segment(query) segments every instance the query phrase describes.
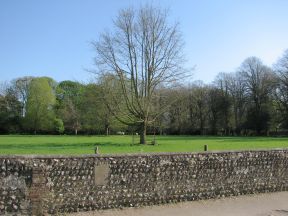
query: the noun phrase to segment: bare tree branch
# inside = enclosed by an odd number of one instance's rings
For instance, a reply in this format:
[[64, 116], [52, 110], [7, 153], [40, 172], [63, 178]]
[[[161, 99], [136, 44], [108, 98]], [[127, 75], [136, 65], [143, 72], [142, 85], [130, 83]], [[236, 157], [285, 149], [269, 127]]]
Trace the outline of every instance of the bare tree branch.
[[[119, 82], [122, 95], [126, 107], [123, 111], [124, 115], [119, 115], [119, 111], [115, 116], [125, 124], [131, 124], [131, 120], [142, 127], [140, 143], [145, 143], [146, 128], [148, 124], [154, 121], [157, 116], [159, 116], [153, 108], [155, 99], [157, 96], [157, 89], [160, 85], [169, 86], [187, 75], [187, 71], [183, 69], [184, 58], [183, 57], [183, 43], [178, 24], [170, 25], [167, 19], [167, 12], [152, 6], [145, 6], [137, 10], [132, 8], [121, 10], [114, 23], [115, 28], [113, 33], [104, 32], [98, 42], [91, 43], [95, 48], [96, 52], [96, 56], [95, 60], [99, 70], [104, 73], [111, 73], [116, 77]], [[121, 118], [125, 115], [125, 119]], [[115, 95], [110, 98], [115, 98]]]

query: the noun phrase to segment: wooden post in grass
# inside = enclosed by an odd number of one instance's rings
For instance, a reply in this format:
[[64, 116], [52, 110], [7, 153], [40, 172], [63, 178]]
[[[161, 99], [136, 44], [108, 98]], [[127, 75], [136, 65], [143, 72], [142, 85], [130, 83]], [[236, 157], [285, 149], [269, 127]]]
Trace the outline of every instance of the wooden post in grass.
[[204, 146], [204, 151], [208, 151], [208, 145], [206, 143]]
[[95, 154], [97, 154], [98, 156], [99, 152], [99, 147], [97, 146], [95, 146]]
[[154, 128], [153, 135], [153, 139], [152, 143], [153, 145], [157, 145], [156, 140], [156, 135], [155, 122], [154, 123]]

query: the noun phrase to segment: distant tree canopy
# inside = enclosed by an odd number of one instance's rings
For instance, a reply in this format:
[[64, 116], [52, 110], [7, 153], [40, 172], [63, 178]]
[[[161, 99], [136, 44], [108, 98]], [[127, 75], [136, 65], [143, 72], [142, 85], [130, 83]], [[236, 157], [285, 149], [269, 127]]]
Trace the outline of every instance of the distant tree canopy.
[[115, 133], [118, 131], [126, 131], [127, 127], [117, 121], [111, 114], [103, 101], [102, 88], [99, 84], [83, 84], [69, 80], [58, 83], [51, 78], [47, 77], [24, 77], [13, 80], [9, 83], [1, 86], [0, 103], [0, 133], [18, 133], [41, 134], [79, 134], [106, 134]]

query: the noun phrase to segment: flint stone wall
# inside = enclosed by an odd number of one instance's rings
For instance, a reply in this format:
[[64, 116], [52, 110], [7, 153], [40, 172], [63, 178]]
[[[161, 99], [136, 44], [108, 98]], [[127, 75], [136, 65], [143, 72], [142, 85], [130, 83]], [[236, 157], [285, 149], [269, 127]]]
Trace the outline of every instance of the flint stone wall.
[[101, 156], [97, 155], [75, 156], [0, 156], [0, 214], [10, 215], [40, 215], [48, 213], [84, 211], [97, 209], [116, 208], [166, 203], [190, 200], [196, 200], [265, 192], [288, 191], [288, 150], [283, 150], [224, 152], [195, 153], [150, 154], [144, 155], [109, 155]]

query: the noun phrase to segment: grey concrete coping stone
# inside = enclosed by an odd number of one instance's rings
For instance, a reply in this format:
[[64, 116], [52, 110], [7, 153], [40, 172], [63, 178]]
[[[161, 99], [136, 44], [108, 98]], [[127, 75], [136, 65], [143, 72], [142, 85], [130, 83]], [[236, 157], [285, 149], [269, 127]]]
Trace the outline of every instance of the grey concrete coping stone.
[[59, 154], [49, 155], [25, 154], [21, 155], [15, 154], [16, 155], [9, 154], [1, 155], [1, 152], [0, 155], [0, 159], [4, 159], [8, 158], [10, 159], [14, 158], [19, 159], [47, 159], [54, 158], [58, 159], [63, 158], [67, 159], [80, 158], [100, 158], [115, 157], [119, 158], [120, 157], [140, 157], [161, 156], [167, 156], [188, 155], [197, 155], [201, 154], [202, 155], [217, 154], [238, 153], [267, 152], [280, 152], [287, 151], [288, 153], [288, 148], [276, 148], [272, 149], [262, 149], [242, 150], [238, 150], [216, 151], [210, 151], [204, 152], [205, 151], [196, 152], [160, 152], [154, 153], [156, 152], [150, 153], [137, 153], [115, 154], [92, 154], [76, 155], [78, 154], [72, 155], [57, 155]]

